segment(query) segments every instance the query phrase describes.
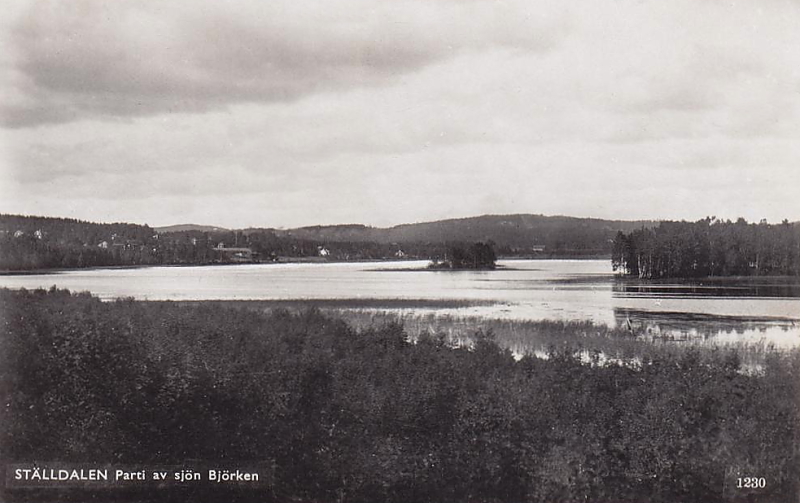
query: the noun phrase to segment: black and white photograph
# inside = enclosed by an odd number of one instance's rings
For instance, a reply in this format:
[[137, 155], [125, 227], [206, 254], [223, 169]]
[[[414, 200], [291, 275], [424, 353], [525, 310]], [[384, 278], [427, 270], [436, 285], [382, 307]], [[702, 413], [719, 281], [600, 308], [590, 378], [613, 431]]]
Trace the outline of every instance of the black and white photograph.
[[0, 503], [800, 503], [800, 1], [604, 0], [593, 2], [498, 0], [4, 0], [0, 9]]

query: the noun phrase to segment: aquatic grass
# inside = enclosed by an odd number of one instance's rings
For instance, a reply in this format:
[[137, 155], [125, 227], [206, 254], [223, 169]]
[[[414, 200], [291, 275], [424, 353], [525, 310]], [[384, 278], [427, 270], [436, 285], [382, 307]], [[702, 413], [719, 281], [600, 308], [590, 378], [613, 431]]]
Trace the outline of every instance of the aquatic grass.
[[358, 330], [395, 323], [400, 323], [414, 341], [422, 335], [438, 335], [454, 347], [470, 346], [476, 333], [490, 333], [498, 345], [519, 356], [530, 355], [539, 356], [562, 352], [570, 352], [586, 359], [586, 355], [597, 354], [600, 361], [615, 362], [626, 362], [635, 366], [640, 362], [667, 357], [676, 358], [694, 350], [711, 359], [720, 357], [737, 358], [743, 367], [755, 371], [761, 369], [766, 358], [772, 354], [783, 354], [800, 351], [796, 349], [777, 348], [774, 344], [762, 341], [750, 342], [737, 341], [731, 342], [721, 338], [697, 338], [677, 339], [670, 335], [645, 335], [635, 336], [625, 329], [584, 321], [538, 320], [512, 320], [430, 313], [420, 314], [363, 309], [337, 310], [323, 310], [329, 314], [345, 320]]
[[[490, 334], [499, 346], [510, 351], [519, 358], [527, 355], [544, 356], [555, 353], [571, 353], [586, 361], [591, 361], [590, 355], [597, 354], [596, 361], [628, 364], [635, 367], [641, 362], [666, 357], [676, 358], [694, 350], [712, 359], [723, 353], [734, 356], [748, 372], [760, 372], [768, 355], [790, 351], [763, 340], [749, 341], [708, 336], [708, 322], [702, 323], [697, 335], [667, 331], [662, 332], [640, 328], [632, 330], [581, 320], [518, 320], [454, 314], [442, 311], [478, 306], [497, 305], [496, 301], [460, 299], [398, 299], [352, 298], [343, 299], [197, 301], [185, 301], [180, 304], [215, 305], [267, 312], [282, 310], [299, 313], [309, 309], [315, 309], [346, 321], [357, 330], [362, 331], [392, 324], [400, 324], [412, 342], [423, 336], [435, 336], [453, 347], [472, 346], [476, 333]], [[741, 331], [729, 323], [726, 332], [733, 334]], [[668, 316], [662, 322], [670, 322]]]

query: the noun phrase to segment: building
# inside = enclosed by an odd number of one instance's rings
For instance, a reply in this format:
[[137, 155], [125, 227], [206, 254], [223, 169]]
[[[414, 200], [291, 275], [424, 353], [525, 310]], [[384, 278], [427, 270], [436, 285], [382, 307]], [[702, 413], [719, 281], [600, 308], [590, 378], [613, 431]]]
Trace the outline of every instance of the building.
[[233, 247], [225, 247], [224, 243], [220, 242], [214, 250], [216, 253], [219, 260], [225, 262], [250, 262], [254, 261], [254, 253], [251, 248]]

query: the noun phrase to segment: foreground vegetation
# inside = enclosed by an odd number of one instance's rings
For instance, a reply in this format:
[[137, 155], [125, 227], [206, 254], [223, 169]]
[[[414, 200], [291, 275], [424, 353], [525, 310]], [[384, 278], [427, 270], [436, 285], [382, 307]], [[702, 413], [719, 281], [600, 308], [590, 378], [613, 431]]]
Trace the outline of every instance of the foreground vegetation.
[[[213, 304], [150, 303], [127, 300], [105, 303], [85, 293], [1, 290], [0, 301], [0, 462], [61, 462], [180, 464], [191, 460], [267, 462], [275, 467], [270, 489], [252, 493], [153, 489], [136, 494], [106, 493], [103, 499], [222, 501], [570, 501], [793, 501], [799, 493], [800, 353], [769, 354], [762, 374], [746, 374], [736, 352], [691, 350], [655, 352], [642, 357], [640, 366], [583, 364], [572, 347], [553, 348], [547, 358], [515, 358], [483, 332], [473, 334], [470, 345], [453, 346], [444, 335], [422, 333], [413, 343], [402, 325], [391, 324], [360, 329], [313, 309], [296, 315], [284, 310], [265, 312]], [[86, 500], [95, 495], [5, 491], [0, 500]], [[765, 489], [737, 489], [737, 477], [765, 477]]]

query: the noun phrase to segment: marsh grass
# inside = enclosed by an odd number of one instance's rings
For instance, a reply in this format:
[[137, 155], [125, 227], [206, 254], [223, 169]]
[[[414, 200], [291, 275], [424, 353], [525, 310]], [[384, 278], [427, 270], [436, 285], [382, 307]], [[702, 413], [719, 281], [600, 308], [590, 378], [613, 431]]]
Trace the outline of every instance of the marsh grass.
[[[528, 355], [544, 358], [557, 353], [572, 353], [586, 363], [603, 365], [616, 364], [638, 367], [644, 362], [663, 357], [679, 357], [689, 352], [698, 352], [707, 358], [730, 357], [740, 361], [742, 372], [755, 373], [762, 371], [765, 359], [770, 355], [796, 352], [800, 350], [780, 348], [766, 341], [745, 342], [737, 339], [729, 340], [724, 337], [694, 337], [671, 333], [642, 332], [635, 334], [626, 329], [585, 321], [535, 320], [514, 320], [437, 313], [435, 309], [453, 309], [496, 304], [490, 301], [408, 299], [327, 299], [295, 301], [220, 301], [221, 304], [265, 311], [285, 309], [296, 313], [312, 308], [346, 321], [357, 330], [363, 331], [371, 328], [396, 324], [402, 325], [410, 340], [414, 341], [426, 336], [436, 336], [452, 347], [471, 347], [477, 333], [490, 335], [499, 346], [510, 351], [518, 358]], [[433, 312], [420, 313], [419, 309]]]
[[498, 345], [520, 356], [527, 355], [541, 356], [553, 353], [571, 352], [582, 356], [599, 354], [599, 361], [636, 363], [666, 356], [678, 356], [689, 351], [699, 351], [709, 355], [735, 353], [741, 361], [744, 369], [760, 369], [767, 355], [786, 351], [764, 342], [748, 343], [702, 338], [675, 338], [669, 335], [647, 335], [635, 336], [625, 329], [585, 321], [523, 320], [490, 319], [478, 317], [428, 314], [423, 315], [381, 311], [357, 310], [341, 310], [329, 313], [348, 321], [351, 325], [360, 329], [400, 322], [412, 338], [423, 334], [442, 335], [455, 346], [471, 345], [476, 332], [491, 333]]

